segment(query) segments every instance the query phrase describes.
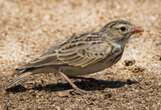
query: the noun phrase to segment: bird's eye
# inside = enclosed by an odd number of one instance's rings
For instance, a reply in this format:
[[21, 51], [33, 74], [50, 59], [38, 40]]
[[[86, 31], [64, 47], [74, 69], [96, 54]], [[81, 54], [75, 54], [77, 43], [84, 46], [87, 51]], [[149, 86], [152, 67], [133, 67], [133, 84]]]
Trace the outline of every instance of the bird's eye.
[[121, 28], [120, 26], [120, 30], [123, 32], [126, 31], [126, 27], [122, 26]]

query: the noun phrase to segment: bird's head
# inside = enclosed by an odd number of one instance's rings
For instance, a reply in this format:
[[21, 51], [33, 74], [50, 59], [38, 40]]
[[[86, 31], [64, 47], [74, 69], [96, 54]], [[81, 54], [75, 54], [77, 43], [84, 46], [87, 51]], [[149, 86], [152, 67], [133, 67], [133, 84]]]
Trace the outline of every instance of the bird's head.
[[136, 26], [133, 24], [127, 21], [123, 20], [117, 20], [110, 22], [101, 29], [101, 32], [106, 33], [109, 37], [117, 42], [122, 42], [127, 41], [130, 37], [131, 36], [134, 34], [138, 33], [142, 33], [143, 31], [143, 29], [141, 27], [137, 26]]

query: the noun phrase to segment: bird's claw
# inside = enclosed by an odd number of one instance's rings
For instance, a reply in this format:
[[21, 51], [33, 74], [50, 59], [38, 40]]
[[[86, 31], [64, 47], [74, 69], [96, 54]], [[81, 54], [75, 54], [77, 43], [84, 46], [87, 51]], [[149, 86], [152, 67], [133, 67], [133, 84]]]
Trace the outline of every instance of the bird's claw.
[[86, 94], [90, 94], [90, 92], [88, 91], [83, 90], [78, 88], [79, 89], [73, 89], [75, 90], [71, 91], [71, 94], [82, 95]]

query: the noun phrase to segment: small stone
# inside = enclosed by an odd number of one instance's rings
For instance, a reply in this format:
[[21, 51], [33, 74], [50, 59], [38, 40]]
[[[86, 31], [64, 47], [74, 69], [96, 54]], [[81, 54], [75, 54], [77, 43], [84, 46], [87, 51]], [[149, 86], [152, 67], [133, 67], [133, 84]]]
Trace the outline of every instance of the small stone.
[[67, 91], [63, 92], [57, 92], [58, 96], [61, 97], [69, 97], [70, 95], [71, 94]]
[[161, 61], [161, 55], [159, 58], [159, 61]]
[[135, 64], [135, 60], [126, 60], [124, 61], [125, 65], [126, 66], [131, 66]]
[[136, 66], [136, 67], [132, 69], [132, 72], [136, 73], [143, 72], [145, 69], [141, 67]]

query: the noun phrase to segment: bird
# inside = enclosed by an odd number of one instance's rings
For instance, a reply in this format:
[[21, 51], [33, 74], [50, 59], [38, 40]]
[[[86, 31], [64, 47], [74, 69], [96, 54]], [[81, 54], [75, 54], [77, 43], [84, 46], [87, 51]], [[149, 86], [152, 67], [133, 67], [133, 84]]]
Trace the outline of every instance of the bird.
[[75, 84], [71, 81], [70, 77], [77, 77], [77, 76], [90, 74], [98, 72], [110, 67], [118, 62], [121, 58], [123, 54], [126, 45], [128, 41], [131, 36], [138, 33], [142, 33], [144, 31], [142, 27], [138, 26], [135, 25], [128, 21], [129, 20], [117, 19], [119, 20], [114, 20], [109, 22], [99, 30], [95, 32], [88, 32], [80, 34], [73, 34], [70, 38], [56, 46], [49, 48], [47, 52], [23, 66], [15, 69], [16, 71], [17, 77], [12, 80], [6, 87], [6, 90], [10, 88], [14, 87], [21, 83], [27, 77], [34, 74], [43, 73], [55, 73], [61, 75], [72, 87], [75, 90], [82, 93], [86, 92], [85, 90], [81, 89]]

